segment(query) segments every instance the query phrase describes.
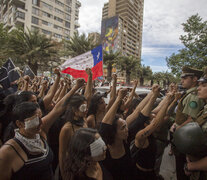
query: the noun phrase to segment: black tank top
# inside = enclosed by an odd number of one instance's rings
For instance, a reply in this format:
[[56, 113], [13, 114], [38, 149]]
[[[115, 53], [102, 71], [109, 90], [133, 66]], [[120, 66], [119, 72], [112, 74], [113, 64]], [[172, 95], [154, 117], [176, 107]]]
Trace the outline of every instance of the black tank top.
[[25, 161], [22, 157], [12, 145], [8, 144], [5, 144], [11, 146], [22, 160], [24, 163], [24, 164], [18, 171], [13, 173], [11, 179], [12, 180], [50, 180], [53, 178], [52, 163], [53, 157], [53, 153], [49, 147], [47, 143], [44, 139], [42, 139], [46, 148], [46, 152], [45, 154], [31, 155], [27, 149], [25, 147], [18, 139], [14, 138], [15, 142], [17, 142], [27, 155], [28, 159], [28, 160]]
[[153, 135], [150, 135], [148, 138], [149, 144], [147, 148], [137, 148], [134, 144], [131, 150], [131, 153], [132, 157], [137, 164], [141, 167], [147, 169], [153, 169], [155, 164], [156, 156], [156, 143], [154, 138]]

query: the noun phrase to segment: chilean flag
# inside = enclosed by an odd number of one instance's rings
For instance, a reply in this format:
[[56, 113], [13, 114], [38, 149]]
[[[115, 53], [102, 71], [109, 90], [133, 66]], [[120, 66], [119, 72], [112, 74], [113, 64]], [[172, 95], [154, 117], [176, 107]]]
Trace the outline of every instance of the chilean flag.
[[92, 77], [93, 80], [103, 75], [103, 58], [102, 49], [102, 45], [99, 46], [81, 55], [75, 57], [71, 59], [66, 60], [60, 67], [62, 71], [62, 73], [66, 73], [71, 75], [75, 78], [84, 78], [86, 82], [88, 77], [87, 73], [85, 71], [86, 68], [91, 68], [93, 76]]

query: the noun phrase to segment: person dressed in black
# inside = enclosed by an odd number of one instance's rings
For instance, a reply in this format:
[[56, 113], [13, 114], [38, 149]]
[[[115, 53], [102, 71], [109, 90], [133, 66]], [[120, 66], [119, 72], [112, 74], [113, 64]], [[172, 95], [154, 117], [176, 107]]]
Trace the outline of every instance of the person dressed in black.
[[106, 152], [106, 148], [107, 148], [104, 142], [97, 131], [97, 130], [90, 128], [79, 128], [75, 133], [70, 142], [70, 144], [67, 151], [69, 156], [66, 156], [64, 162], [63, 179], [72, 180], [112, 180], [112, 178], [110, 174], [99, 161], [105, 159]]
[[0, 152], [0, 170], [2, 179], [19, 179], [23, 180], [34, 179], [40, 179], [49, 180], [53, 178], [53, 174], [51, 165], [53, 157], [52, 153], [47, 143], [47, 134], [50, 128], [56, 119], [64, 112], [65, 108], [64, 104], [66, 99], [70, 98], [75, 92], [83, 84], [83, 80], [79, 80], [82, 82], [76, 84], [69, 93], [66, 94], [55, 106], [51, 112], [42, 118], [42, 113], [37, 103], [29, 102], [24, 102], [15, 106], [13, 112], [14, 116], [17, 120], [15, 122], [18, 128], [15, 131], [15, 137], [9, 140], [1, 147]]
[[[156, 158], [156, 143], [155, 139], [152, 134], [162, 123], [166, 113], [168, 107], [171, 102], [172, 98], [172, 94], [168, 94], [166, 98], [162, 101], [166, 101], [163, 104], [162, 108], [158, 113], [154, 119], [145, 123], [143, 129], [141, 129], [136, 133], [134, 144], [131, 149], [131, 153], [132, 157], [136, 163], [136, 175], [137, 179], [142, 180], [156, 180], [157, 178], [154, 169]], [[145, 106], [145, 113], [144, 111], [145, 116], [150, 116], [151, 111], [154, 103], [159, 94], [159, 86], [154, 86], [152, 90], [153, 91], [153, 95], [150, 99], [149, 103]]]
[[119, 107], [120, 103], [127, 93], [127, 89], [121, 89], [118, 94], [118, 96], [116, 100], [112, 106], [106, 114], [101, 124], [99, 131], [100, 134], [106, 143], [108, 148], [106, 155], [106, 159], [102, 162], [106, 168], [113, 175], [113, 179], [122, 180], [128, 179], [131, 180], [138, 178], [134, 176], [135, 168], [135, 164], [131, 158], [130, 149], [130, 144], [134, 139], [137, 132], [145, 121], [147, 117], [144, 116], [140, 111], [143, 107], [147, 101], [145, 99], [140, 105], [136, 112], [126, 120], [123, 120], [120, 116], [116, 114]]

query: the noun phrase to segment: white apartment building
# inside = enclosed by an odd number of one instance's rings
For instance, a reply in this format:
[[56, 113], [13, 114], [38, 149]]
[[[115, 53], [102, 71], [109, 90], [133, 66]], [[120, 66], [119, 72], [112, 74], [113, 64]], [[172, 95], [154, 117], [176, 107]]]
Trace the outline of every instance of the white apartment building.
[[79, 18], [79, 8], [81, 7], [81, 3], [77, 0], [0, 0], [0, 23], [4, 23], [4, 27], [9, 27], [11, 31], [17, 25], [23, 27], [26, 31], [28, 27], [31, 30], [35, 29], [39, 29], [41, 33], [51, 36], [55, 39], [59, 40], [64, 39], [69, 39], [80, 26], [78, 22]]

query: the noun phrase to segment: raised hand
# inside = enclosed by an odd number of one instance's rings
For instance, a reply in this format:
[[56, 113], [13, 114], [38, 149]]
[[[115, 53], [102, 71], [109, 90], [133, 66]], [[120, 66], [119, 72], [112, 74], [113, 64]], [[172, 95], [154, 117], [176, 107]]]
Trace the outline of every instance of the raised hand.
[[182, 95], [182, 93], [180, 92], [176, 92], [175, 95], [175, 99], [177, 100], [181, 99]]
[[122, 88], [124, 89], [119, 89], [118, 96], [119, 98], [124, 99], [124, 98], [127, 94], [128, 90], [127, 88]]
[[166, 95], [166, 99], [170, 102], [173, 100], [174, 96], [174, 92], [168, 92]]
[[81, 78], [76, 80], [76, 85], [74, 85], [78, 88], [79, 88], [83, 86], [84, 86], [85, 80]]
[[25, 75], [24, 78], [25, 81], [29, 82], [30, 81], [30, 77], [27, 75]]
[[114, 80], [117, 79], [117, 75], [118, 74], [114, 73], [113, 72], [112, 77]]
[[134, 87], [137, 87], [138, 83], [138, 80], [134, 80]]
[[54, 70], [54, 74], [60, 75], [60, 69], [59, 68], [55, 68]]
[[154, 84], [156, 85], [153, 85], [152, 90], [153, 94], [157, 96], [160, 94], [160, 86], [158, 84]]
[[92, 75], [92, 72], [90, 68], [86, 68], [85, 72], [89, 75]]

